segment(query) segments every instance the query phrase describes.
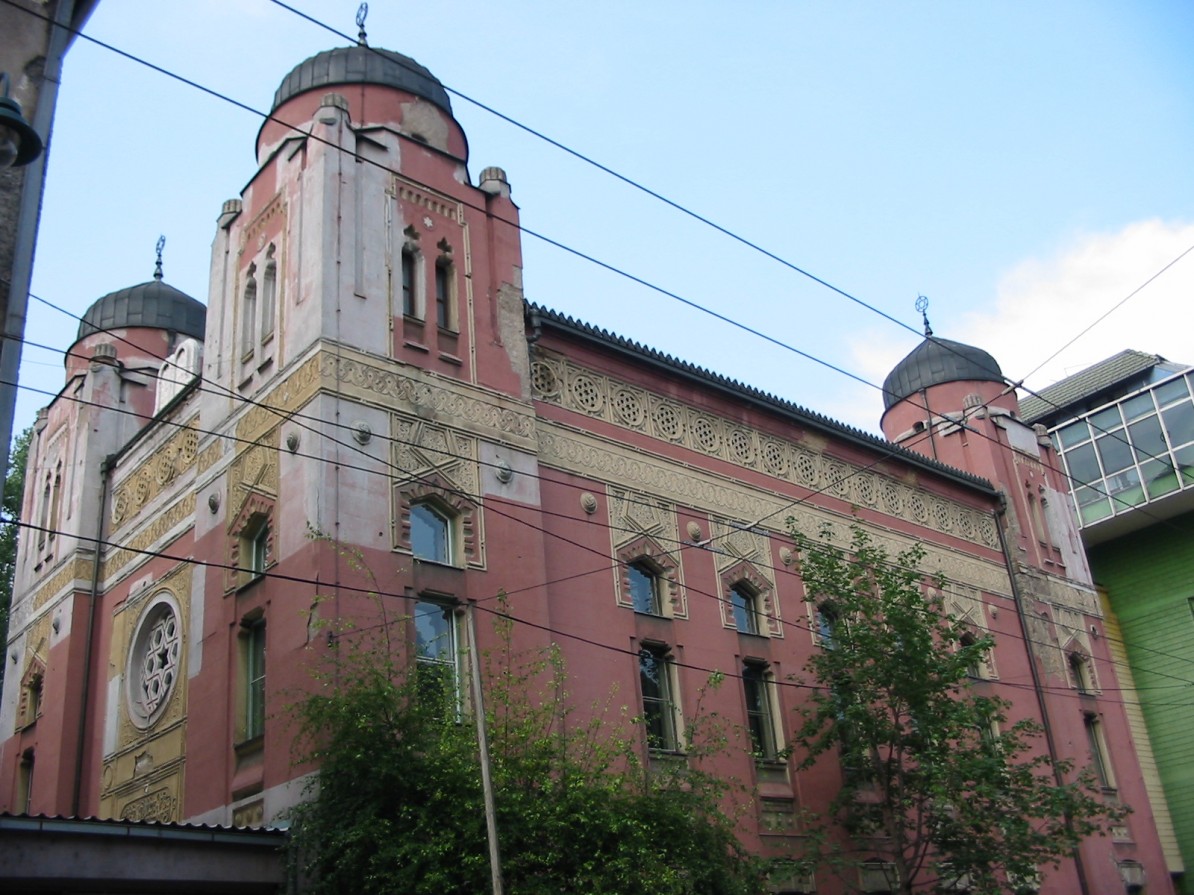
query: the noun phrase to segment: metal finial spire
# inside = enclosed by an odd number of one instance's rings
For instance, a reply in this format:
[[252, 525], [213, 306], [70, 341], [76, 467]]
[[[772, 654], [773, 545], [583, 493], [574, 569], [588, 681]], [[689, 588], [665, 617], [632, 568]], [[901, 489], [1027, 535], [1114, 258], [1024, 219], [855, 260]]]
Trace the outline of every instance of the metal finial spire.
[[365, 23], [368, 13], [368, 2], [361, 2], [357, 11], [355, 20], [359, 30], [358, 37], [358, 43], [362, 46], [367, 46], [367, 37], [365, 29]]
[[155, 280], [160, 281], [163, 279], [162, 258], [164, 248], [166, 243], [166, 239], [164, 235], [160, 235], [156, 245], [156, 260], [154, 276]]
[[933, 336], [933, 332], [927, 316], [927, 308], [929, 305], [929, 299], [923, 295], [918, 295], [915, 305], [916, 309], [921, 312], [924, 326], [924, 333], [926, 338]]

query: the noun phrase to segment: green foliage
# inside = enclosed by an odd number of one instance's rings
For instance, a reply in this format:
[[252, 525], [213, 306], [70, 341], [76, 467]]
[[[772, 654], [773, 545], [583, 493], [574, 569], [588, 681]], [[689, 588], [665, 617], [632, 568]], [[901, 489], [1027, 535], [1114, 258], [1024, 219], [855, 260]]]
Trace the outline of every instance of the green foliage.
[[[498, 622], [504, 648], [485, 657], [486, 707], [505, 891], [517, 895], [556, 895], [561, 892], [744, 895], [761, 891], [760, 865], [744, 854], [721, 807], [725, 786], [687, 762], [672, 774], [648, 770], [638, 758], [639, 733], [630, 717], [606, 707], [577, 722], [568, 709], [564, 668], [557, 651], [525, 658], [511, 653], [508, 623]], [[428, 893], [489, 891], [490, 879], [479, 761], [473, 718], [458, 713], [455, 690], [423, 676], [385, 638], [358, 650], [346, 645], [361, 639], [354, 634], [337, 638], [338, 654], [317, 688], [296, 705], [305, 758], [320, 765], [314, 796], [296, 810], [295, 844], [313, 893]]]
[[[17, 524], [20, 520], [28, 452], [33, 430], [30, 425], [14, 439], [4, 486], [2, 505], [3, 516], [12, 522], [0, 522], [0, 636], [7, 642], [8, 619], [11, 603], [20, 528]], [[4, 667], [0, 663], [0, 685], [3, 681]]]
[[1074, 775], [1070, 763], [1053, 763], [1035, 741], [1042, 731], [1033, 722], [1006, 723], [1007, 700], [975, 693], [968, 676], [994, 644], [989, 637], [978, 638], [946, 613], [938, 582], [929, 587], [918, 567], [925, 553], [919, 545], [892, 558], [855, 525], [849, 547], [836, 546], [827, 527], [817, 543], [796, 532], [807, 599], [823, 611], [823, 643], [805, 668], [820, 686], [805, 708], [795, 744], [806, 768], [827, 752], [839, 752], [844, 770], [842, 788], [819, 824], [826, 859], [847, 863], [875, 857], [895, 865], [901, 880], [898, 891], [911, 893], [968, 876], [972, 893], [1005, 892], [1006, 878], [1032, 879], [1040, 866], [1055, 865], [1083, 839], [1123, 814], [1099, 798], [1090, 772]]

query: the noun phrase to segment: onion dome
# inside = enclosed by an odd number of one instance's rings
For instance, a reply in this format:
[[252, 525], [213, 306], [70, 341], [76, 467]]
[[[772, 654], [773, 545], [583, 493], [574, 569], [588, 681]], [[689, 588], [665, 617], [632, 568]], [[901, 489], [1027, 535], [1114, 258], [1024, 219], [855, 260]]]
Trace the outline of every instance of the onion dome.
[[921, 390], [940, 384], [957, 381], [985, 381], [1003, 383], [1004, 379], [1000, 367], [992, 355], [974, 346], [932, 336], [930, 331], [922, 343], [902, 360], [885, 379], [883, 385], [885, 411]]
[[167, 330], [202, 341], [205, 337], [206, 308], [202, 303], [156, 278], [147, 282], [110, 293], [95, 301], [81, 318], [76, 341], [99, 332], [125, 328], [153, 328]]
[[452, 111], [448, 93], [438, 79], [427, 69], [411, 58], [396, 52], [362, 45], [355, 45], [325, 51], [310, 57], [295, 67], [283, 80], [276, 93], [271, 111], [275, 111], [291, 98], [307, 92], [345, 84], [374, 84], [395, 88], [424, 99], [451, 115]]

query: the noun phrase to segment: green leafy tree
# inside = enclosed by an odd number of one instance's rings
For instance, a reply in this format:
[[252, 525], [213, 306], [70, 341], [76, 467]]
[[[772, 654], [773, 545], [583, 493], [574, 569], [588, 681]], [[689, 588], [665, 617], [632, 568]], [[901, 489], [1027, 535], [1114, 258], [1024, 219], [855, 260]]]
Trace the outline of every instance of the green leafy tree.
[[[505, 647], [485, 657], [486, 709], [505, 890], [514, 895], [554, 895], [566, 891], [614, 895], [635, 891], [680, 895], [753, 895], [762, 889], [761, 865], [744, 853], [724, 812], [726, 784], [699, 769], [704, 745], [693, 741], [688, 760], [671, 773], [645, 768], [638, 757], [642, 731], [633, 718], [609, 705], [577, 722], [568, 709], [564, 667], [556, 650], [524, 658], [510, 652], [509, 622], [497, 623]], [[474, 726], [451, 681], [441, 670], [414, 665], [384, 637], [354, 650], [367, 631], [338, 634], [334, 661], [315, 691], [296, 703], [304, 759], [320, 765], [312, 797], [296, 810], [294, 840], [298, 857], [313, 893], [428, 893], [489, 891], [490, 879], [479, 760]], [[707, 739], [717, 748], [721, 740], [713, 733]]]
[[1008, 891], [1008, 882], [1034, 880], [1040, 867], [1059, 864], [1085, 837], [1097, 833], [1124, 812], [1100, 799], [1089, 770], [1075, 775], [1070, 762], [1051, 762], [1035, 742], [1041, 729], [1030, 721], [1006, 722], [1007, 700], [974, 692], [969, 677], [993, 645], [947, 615], [940, 592], [918, 569], [925, 552], [919, 545], [892, 558], [855, 525], [849, 546], [836, 545], [827, 527], [816, 542], [796, 532], [807, 599], [816, 605], [822, 643], [805, 668], [818, 686], [804, 710], [794, 746], [806, 769], [828, 752], [840, 755], [844, 783], [826, 814], [817, 819], [823, 860], [850, 867], [855, 880], [859, 862], [876, 861], [899, 879], [892, 890], [904, 893], [966, 887], [979, 895]]
[[[2, 505], [3, 521], [0, 521], [0, 634], [7, 643], [9, 611], [11, 604], [20, 528], [19, 524], [23, 497], [25, 472], [33, 427], [28, 427], [14, 439], [4, 485]], [[4, 667], [0, 662], [0, 685], [3, 681]]]

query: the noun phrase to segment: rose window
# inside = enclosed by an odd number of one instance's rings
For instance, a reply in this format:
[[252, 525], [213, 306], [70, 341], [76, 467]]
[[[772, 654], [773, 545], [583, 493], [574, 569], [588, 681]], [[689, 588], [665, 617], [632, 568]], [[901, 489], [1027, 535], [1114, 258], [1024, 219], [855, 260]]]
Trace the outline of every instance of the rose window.
[[148, 727], [157, 721], [167, 706], [179, 674], [181, 650], [181, 627], [178, 613], [171, 598], [163, 595], [153, 601], [143, 614], [132, 642], [127, 669], [129, 710], [132, 720], [139, 727]]

